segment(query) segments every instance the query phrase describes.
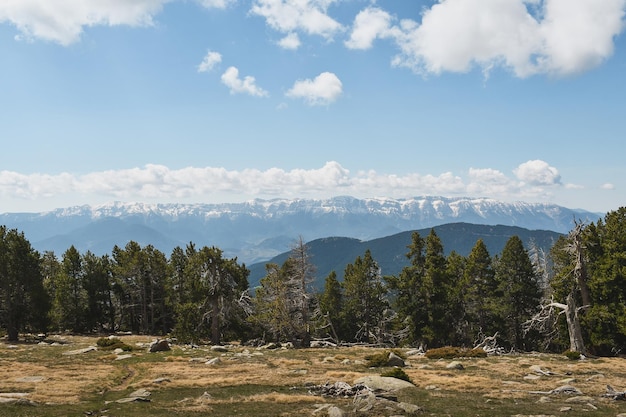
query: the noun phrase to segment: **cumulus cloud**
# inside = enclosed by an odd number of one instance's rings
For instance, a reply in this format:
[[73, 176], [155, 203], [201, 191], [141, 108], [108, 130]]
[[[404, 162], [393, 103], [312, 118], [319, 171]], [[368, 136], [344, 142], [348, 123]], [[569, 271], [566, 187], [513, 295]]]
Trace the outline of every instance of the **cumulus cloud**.
[[236, 2], [236, 0], [199, 0], [200, 4], [207, 8], [212, 8], [223, 9]]
[[291, 32], [288, 34], [279, 41], [278, 44], [281, 48], [287, 49], [294, 50], [298, 49], [301, 45], [301, 42], [299, 37], [297, 33], [293, 32]]
[[337, 100], [341, 96], [343, 89], [342, 81], [334, 74], [329, 72], [323, 72], [313, 79], [299, 80], [294, 83], [293, 87], [286, 92], [286, 96], [292, 98], [302, 98], [310, 105], [327, 105]]
[[30, 200], [76, 196], [79, 201], [85, 201], [86, 197], [96, 195], [101, 198], [141, 201], [213, 201], [220, 198], [231, 202], [233, 198], [316, 197], [327, 197], [339, 195], [353, 195], [359, 197], [383, 196], [401, 198], [423, 195], [470, 196], [488, 197], [506, 200], [524, 198], [550, 198], [550, 192], [558, 183], [550, 167], [533, 161], [520, 165], [519, 174], [524, 180], [508, 177], [500, 171], [488, 168], [472, 168], [462, 175], [445, 172], [438, 174], [408, 173], [404, 175], [381, 173], [371, 170], [351, 172], [336, 161], [331, 161], [316, 169], [301, 169], [285, 170], [281, 168], [230, 170], [220, 167], [188, 167], [180, 169], [171, 169], [165, 166], [152, 164], [135, 168], [94, 172], [83, 175], [64, 173], [56, 175], [36, 174], [27, 175], [9, 171], [0, 171], [0, 197], [4, 199], [21, 199]]
[[284, 33], [289, 33], [300, 31], [310, 35], [317, 35], [325, 38], [330, 39], [337, 33], [343, 30], [343, 26], [328, 14], [328, 8], [339, 0], [254, 0], [250, 13], [263, 17], [268, 25], [275, 30]]
[[255, 78], [251, 76], [247, 76], [242, 79], [239, 76], [239, 70], [235, 67], [231, 66], [222, 74], [221, 79], [222, 83], [228, 87], [229, 87], [231, 94], [243, 93], [259, 97], [263, 97], [268, 96], [268, 92], [257, 86]]
[[391, 15], [382, 9], [374, 7], [368, 7], [357, 15], [354, 21], [353, 27], [351, 31], [350, 38], [344, 44], [350, 49], [367, 49], [371, 48], [374, 40], [378, 38], [382, 38], [390, 36]]
[[107, 26], [125, 25], [130, 26], [153, 26], [153, 18], [169, 0], [135, 0], [131, 1], [119, 0], [92, 1], [78, 0], [57, 0], [53, 2], [42, 0], [20, 0], [18, 1], [6, 1], [0, 2], [0, 22], [10, 22], [22, 33], [19, 38], [32, 39], [36, 38], [67, 45], [78, 41], [85, 27], [102, 25]]
[[208, 51], [207, 54], [197, 68], [198, 72], [207, 72], [211, 70], [218, 64], [222, 62], [222, 57], [220, 53], [212, 51]]
[[557, 169], [551, 166], [547, 162], [540, 160], [530, 160], [518, 166], [514, 171], [517, 178], [527, 184], [533, 185], [544, 186], [559, 185], [561, 182], [561, 177], [559, 174]]
[[614, 190], [615, 188], [614, 184], [610, 183], [606, 183], [601, 185], [601, 189], [606, 190]]
[[373, 40], [379, 37], [392, 39], [401, 51], [392, 61], [394, 65], [408, 67], [419, 73], [466, 72], [478, 66], [486, 73], [497, 66], [509, 69], [518, 77], [526, 77], [537, 74], [567, 75], [581, 72], [596, 66], [612, 55], [614, 47], [614, 38], [623, 31], [626, 0], [521, 0], [440, 0], [422, 13], [421, 22], [405, 19], [392, 23], [388, 14], [380, 9], [370, 7], [359, 14], [355, 20], [350, 38], [346, 43], [347, 47], [364, 49], [370, 47]]

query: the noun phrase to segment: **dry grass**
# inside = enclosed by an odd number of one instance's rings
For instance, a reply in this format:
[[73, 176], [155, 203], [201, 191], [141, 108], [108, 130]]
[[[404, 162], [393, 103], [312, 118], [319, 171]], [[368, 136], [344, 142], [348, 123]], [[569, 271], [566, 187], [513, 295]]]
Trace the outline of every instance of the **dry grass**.
[[[95, 344], [95, 338], [68, 337], [69, 344], [62, 346], [47, 346], [20, 344], [13, 348], [0, 343], [0, 393], [27, 393], [29, 399], [40, 404], [66, 405], [68, 410], [77, 410], [84, 402], [100, 403], [121, 398], [132, 390], [144, 388], [152, 392], [156, 399], [149, 412], [154, 415], [174, 410], [179, 414], [194, 415], [210, 412], [216, 415], [236, 415], [234, 407], [250, 415], [266, 415], [263, 410], [280, 410], [280, 415], [299, 415], [328, 400], [311, 395], [302, 387], [340, 381], [352, 383], [361, 376], [380, 373], [381, 369], [368, 369], [363, 364], [364, 357], [372, 354], [372, 349], [358, 348], [258, 351], [237, 346], [230, 348], [228, 353], [216, 353], [207, 348], [191, 349], [175, 346], [170, 352], [150, 354], [143, 347], [132, 352], [133, 358], [119, 360], [110, 352], [95, 351], [68, 356], [63, 353]], [[616, 357], [572, 362], [561, 355], [529, 354], [462, 360], [465, 370], [446, 369], [447, 360], [430, 360], [419, 356], [409, 357], [406, 372], [418, 388], [409, 399], [423, 403], [435, 410], [431, 415], [439, 415], [436, 410], [456, 405], [459, 409], [468, 408], [468, 415], [499, 416], [497, 406], [517, 410], [537, 402], [541, 396], [532, 391], [549, 391], [568, 382], [593, 399], [600, 411], [586, 410], [584, 416], [599, 416], [609, 409], [611, 415], [626, 411], [626, 404], [602, 398], [608, 384], [619, 390], [626, 389], [626, 362]], [[132, 346], [148, 343], [152, 338], [125, 336], [123, 341]], [[532, 365], [551, 371], [555, 375], [535, 377]], [[557, 399], [550, 414], [555, 414], [564, 399]], [[206, 365], [207, 360], [220, 356], [220, 364]], [[42, 413], [33, 415], [63, 415]]]

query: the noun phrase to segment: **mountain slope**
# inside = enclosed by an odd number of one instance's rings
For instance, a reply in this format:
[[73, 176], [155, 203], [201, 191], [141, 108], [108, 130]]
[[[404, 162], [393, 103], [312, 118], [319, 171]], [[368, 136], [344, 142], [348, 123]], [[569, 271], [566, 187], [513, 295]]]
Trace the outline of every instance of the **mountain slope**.
[[[418, 197], [410, 199], [358, 199], [350, 197], [338, 197], [330, 199], [256, 200], [242, 203], [220, 204], [168, 204], [114, 203], [98, 206], [78, 206], [41, 213], [0, 213], [0, 223], [24, 232], [35, 248], [62, 253], [72, 244], [81, 251], [91, 250], [97, 254], [109, 253], [115, 244], [123, 246], [130, 240], [155, 239], [149, 243], [168, 254], [177, 245], [183, 246], [192, 241], [198, 246], [218, 246], [229, 257], [236, 257], [247, 264], [268, 259], [289, 249], [289, 244], [301, 236], [306, 241], [331, 236], [344, 236], [362, 240], [370, 240], [409, 230], [416, 230], [454, 222], [516, 226], [534, 230], [542, 229], [565, 233], [571, 229], [574, 218], [592, 222], [599, 218], [598, 214], [548, 204], [506, 203], [484, 198], [464, 198]], [[112, 233], [110, 219], [119, 219]]]
[[[350, 238], [333, 237], [314, 240], [306, 244], [311, 261], [316, 269], [314, 287], [319, 290], [323, 289], [324, 279], [331, 271], [335, 271], [342, 280], [345, 267], [348, 263], [353, 263], [357, 256], [362, 256], [368, 248], [381, 269], [382, 275], [397, 275], [409, 262], [405, 255], [412, 240], [412, 230], [385, 237], [366, 241]], [[463, 256], [468, 255], [478, 239], [482, 239], [491, 255], [499, 255], [510, 237], [517, 235], [525, 244], [528, 249], [532, 243], [547, 252], [561, 234], [553, 231], [537, 230], [532, 230], [511, 226], [494, 226], [463, 223], [454, 223], [437, 226], [433, 228], [441, 240], [446, 255], [453, 251]], [[251, 286], [256, 286], [265, 274], [265, 262], [253, 264], [249, 266], [251, 273], [249, 279]], [[290, 252], [285, 252], [268, 261], [280, 265], [289, 257]], [[419, 234], [424, 238], [430, 233], [430, 228], [418, 230]]]

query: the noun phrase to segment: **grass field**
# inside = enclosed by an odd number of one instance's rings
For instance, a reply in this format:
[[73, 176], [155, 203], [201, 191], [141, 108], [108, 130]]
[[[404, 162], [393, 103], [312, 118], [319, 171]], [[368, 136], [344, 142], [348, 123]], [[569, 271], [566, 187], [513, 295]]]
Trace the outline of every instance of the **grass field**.
[[[351, 384], [361, 376], [380, 374], [384, 369], [367, 368], [364, 358], [378, 350], [364, 347], [342, 348], [260, 350], [233, 345], [225, 352], [213, 352], [209, 346], [192, 349], [174, 345], [168, 352], [148, 353], [146, 347], [152, 339], [144, 336], [122, 336], [122, 340], [134, 349], [119, 355], [111, 351], [95, 350], [82, 353], [76, 351], [96, 344], [96, 338], [80, 337], [62, 337], [64, 344], [50, 345], [21, 343], [14, 345], [0, 342], [0, 398], [21, 397], [19, 402], [0, 402], [0, 416], [132, 416], [324, 416], [326, 411], [317, 411], [325, 404], [337, 405], [348, 416], [382, 416], [354, 409], [352, 398], [326, 398], [311, 393], [310, 386], [341, 381]], [[464, 370], [447, 370], [448, 360], [430, 360], [422, 356], [408, 356], [405, 371], [416, 386], [395, 393], [398, 400], [423, 407], [420, 415], [472, 417], [505, 416], [615, 416], [626, 412], [626, 402], [603, 397], [609, 384], [619, 391], [626, 389], [626, 359], [607, 358], [572, 361], [561, 355], [524, 354], [461, 360]], [[581, 391], [583, 395], [546, 394], [562, 385], [571, 385]], [[118, 402], [138, 390], [144, 390], [147, 401]], [[535, 367], [550, 371], [551, 375], [539, 375]], [[207, 361], [219, 357], [219, 363], [208, 365]]]

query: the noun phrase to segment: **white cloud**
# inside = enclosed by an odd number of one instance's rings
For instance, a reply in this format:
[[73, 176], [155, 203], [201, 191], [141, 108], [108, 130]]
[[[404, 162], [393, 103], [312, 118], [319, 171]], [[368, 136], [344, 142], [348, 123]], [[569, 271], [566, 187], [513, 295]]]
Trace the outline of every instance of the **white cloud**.
[[527, 184], [533, 185], [544, 186], [559, 185], [561, 182], [561, 178], [556, 168], [550, 166], [547, 162], [540, 160], [530, 160], [518, 166], [514, 171], [517, 178]]
[[222, 74], [221, 79], [222, 83], [228, 87], [229, 87], [231, 94], [241, 93], [248, 94], [253, 96], [262, 97], [268, 96], [268, 92], [257, 86], [255, 78], [251, 76], [247, 76], [242, 79], [239, 76], [239, 70], [235, 67], [231, 66]]
[[198, 72], [207, 72], [211, 70], [218, 64], [222, 62], [222, 57], [220, 53], [212, 51], [208, 51], [202, 62], [199, 65], [197, 69]]
[[198, 0], [200, 4], [207, 8], [211, 8], [224, 9], [230, 5], [230, 4], [234, 4], [237, 0]]
[[379, 173], [373, 170], [351, 172], [336, 161], [331, 161], [316, 169], [302, 169], [284, 170], [279, 168], [231, 170], [220, 167], [190, 167], [179, 169], [171, 169], [162, 165], [148, 165], [138, 168], [94, 172], [84, 175], [64, 173], [56, 175], [36, 174], [27, 175], [9, 171], [0, 171], [0, 196], [4, 201], [21, 200], [59, 199], [64, 196], [72, 196], [82, 203], [90, 197], [124, 200], [173, 202], [217, 200], [230, 201], [234, 199], [283, 197], [287, 198], [326, 197], [341, 195], [352, 195], [358, 197], [382, 196], [400, 198], [424, 195], [433, 195], [494, 198], [504, 200], [520, 199], [545, 200], [551, 197], [551, 192], [558, 183], [551, 169], [535, 161], [520, 165], [519, 175], [524, 177], [523, 181], [508, 177], [498, 170], [486, 168], [472, 168], [462, 176], [448, 172], [434, 174], [409, 173], [402, 175]]
[[313, 79], [300, 80], [296, 81], [291, 89], [286, 92], [286, 96], [292, 98], [301, 98], [311, 105], [324, 105], [329, 104], [335, 101], [341, 96], [343, 88], [342, 83], [335, 74], [328, 72], [323, 72]]
[[0, 22], [11, 22], [21, 33], [18, 39], [31, 39], [36, 38], [67, 45], [78, 41], [85, 27], [102, 25], [107, 26], [125, 25], [130, 26], [153, 26], [153, 18], [169, 0], [103, 0], [97, 1], [75, 0], [5, 0], [0, 3]]
[[373, 20], [371, 8], [365, 15], [378, 24], [377, 29], [368, 29], [355, 22], [355, 29], [348, 45], [354, 47], [368, 47], [374, 38], [384, 36], [393, 38], [402, 52], [391, 61], [395, 65], [408, 67], [419, 73], [466, 72], [477, 66], [487, 73], [494, 67], [503, 67], [509, 69], [518, 77], [526, 77], [536, 74], [566, 75], [580, 72], [596, 66], [612, 55], [614, 46], [614, 39], [624, 28], [624, 11], [626, 0], [488, 0], [441, 0], [423, 12], [421, 23], [407, 19], [387, 29], [384, 25], [383, 12], [376, 12], [381, 15]]
[[385, 11], [381, 9], [373, 7], [369, 7], [358, 14], [355, 19], [349, 40], [345, 41], [346, 48], [355, 49], [367, 49], [371, 48], [374, 40], [378, 38], [387, 37], [390, 28], [391, 16]]
[[286, 49], [294, 50], [298, 49], [301, 45], [301, 42], [299, 37], [297, 33], [293, 32], [291, 32], [288, 34], [279, 41], [278, 44], [281, 48]]
[[606, 190], [614, 190], [615, 188], [614, 184], [610, 183], [606, 183], [601, 185], [601, 189]]
[[327, 12], [329, 7], [339, 0], [255, 0], [251, 9], [251, 13], [265, 18], [267, 24], [275, 30], [284, 33], [289, 33], [297, 31], [301, 31], [310, 35], [317, 35], [330, 39], [337, 33], [344, 29], [341, 24], [329, 16]]

